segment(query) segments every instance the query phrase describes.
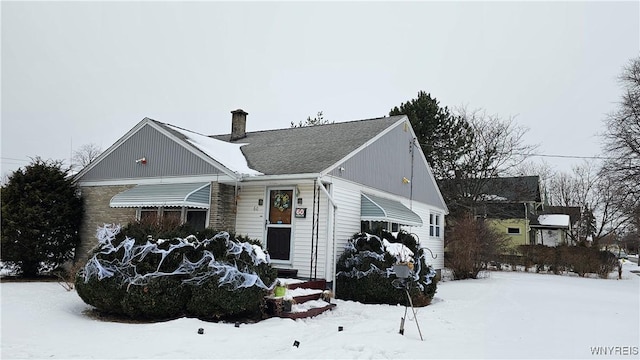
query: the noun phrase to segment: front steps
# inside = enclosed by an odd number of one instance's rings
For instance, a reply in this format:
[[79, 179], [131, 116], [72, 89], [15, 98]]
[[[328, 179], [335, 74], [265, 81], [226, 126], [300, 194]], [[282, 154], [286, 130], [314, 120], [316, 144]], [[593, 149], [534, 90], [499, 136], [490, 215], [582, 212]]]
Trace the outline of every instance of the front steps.
[[266, 297], [267, 307], [267, 312], [270, 316], [294, 319], [305, 318], [316, 316], [326, 311], [335, 308], [336, 304], [330, 303], [330, 294], [326, 289], [326, 280], [306, 281], [291, 279], [279, 279], [287, 288], [284, 296], [275, 296], [272, 294]]

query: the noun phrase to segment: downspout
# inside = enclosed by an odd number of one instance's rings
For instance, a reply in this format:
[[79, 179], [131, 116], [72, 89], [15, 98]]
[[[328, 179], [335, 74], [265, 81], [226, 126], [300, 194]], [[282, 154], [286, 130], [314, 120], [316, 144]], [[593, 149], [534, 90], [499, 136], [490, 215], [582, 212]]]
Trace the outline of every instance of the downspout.
[[336, 237], [336, 218], [337, 206], [334, 200], [331, 195], [327, 190], [319, 177], [317, 179], [318, 187], [324, 192], [328, 199], [331, 203], [333, 207], [332, 228], [332, 240], [333, 244], [331, 273], [332, 275], [332, 291], [335, 297], [336, 289], [336, 280], [335, 276], [336, 264], [336, 254], [337, 250]]

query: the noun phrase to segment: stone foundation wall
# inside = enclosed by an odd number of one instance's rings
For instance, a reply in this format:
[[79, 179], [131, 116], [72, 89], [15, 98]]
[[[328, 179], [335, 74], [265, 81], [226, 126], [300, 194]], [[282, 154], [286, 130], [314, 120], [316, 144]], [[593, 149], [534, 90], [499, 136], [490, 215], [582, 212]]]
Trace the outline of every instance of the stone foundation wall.
[[235, 187], [232, 185], [228, 185], [212, 182], [211, 185], [211, 197], [210, 210], [209, 227], [219, 231], [224, 231], [235, 232], [236, 216], [237, 211], [235, 199]]
[[[118, 224], [125, 225], [135, 220], [136, 208], [111, 208], [109, 204], [112, 197], [136, 185], [119, 185], [117, 186], [85, 186], [81, 188], [85, 204], [84, 220], [80, 232], [81, 244], [76, 254], [76, 260], [87, 260], [88, 252], [97, 244], [96, 233], [97, 228], [107, 224]], [[235, 232], [236, 214], [235, 189], [234, 185], [227, 185], [211, 182], [211, 191], [209, 227], [221, 231]]]
[[85, 206], [85, 210], [83, 222], [80, 231], [80, 236], [81, 242], [80, 247], [76, 252], [76, 260], [86, 260], [88, 257], [88, 253], [93, 247], [97, 245], [96, 232], [97, 228], [109, 224], [120, 224], [124, 226], [135, 219], [136, 213], [136, 208], [111, 208], [109, 204], [112, 197], [121, 192], [133, 187], [135, 185], [121, 185], [117, 186], [87, 186], [81, 187], [82, 195]]

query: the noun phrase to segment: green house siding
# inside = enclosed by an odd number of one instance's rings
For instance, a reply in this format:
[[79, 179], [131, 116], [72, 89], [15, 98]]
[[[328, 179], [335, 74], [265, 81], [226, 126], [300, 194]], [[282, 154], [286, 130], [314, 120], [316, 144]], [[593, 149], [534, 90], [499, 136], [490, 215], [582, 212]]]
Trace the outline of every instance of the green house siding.
[[508, 245], [511, 247], [515, 247], [519, 245], [524, 245], [529, 244], [529, 221], [524, 219], [503, 219], [497, 220], [490, 220], [489, 223], [491, 227], [495, 229], [502, 234], [506, 234], [508, 238]]

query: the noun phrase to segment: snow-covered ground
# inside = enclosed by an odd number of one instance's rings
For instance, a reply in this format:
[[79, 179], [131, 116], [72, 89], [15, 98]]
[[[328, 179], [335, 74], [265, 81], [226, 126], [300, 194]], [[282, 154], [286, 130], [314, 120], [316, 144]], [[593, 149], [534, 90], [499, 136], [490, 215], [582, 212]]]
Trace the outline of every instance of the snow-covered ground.
[[[133, 358], [156, 359], [232, 359], [304, 359], [323, 358], [338, 359], [507, 358], [530, 358], [637, 359], [640, 342], [640, 277], [630, 271], [640, 271], [635, 263], [625, 262], [623, 280], [616, 280], [617, 273], [608, 279], [586, 278], [517, 272], [490, 272], [484, 279], [441, 282], [432, 305], [417, 309], [419, 325], [425, 340], [421, 341], [414, 321], [406, 321], [404, 336], [398, 334], [400, 319], [406, 309], [402, 306], [370, 305], [338, 300], [336, 309], [313, 318], [296, 320], [273, 318], [254, 324], [243, 324], [213, 323], [184, 318], [166, 322], [139, 324], [100, 321], [87, 316], [85, 312], [89, 307], [73, 292], [68, 292], [56, 283], [1, 283], [1, 358], [78, 359], [128, 359]], [[198, 334], [198, 328], [204, 328], [204, 334]], [[293, 346], [294, 341], [300, 342], [298, 347]]]

